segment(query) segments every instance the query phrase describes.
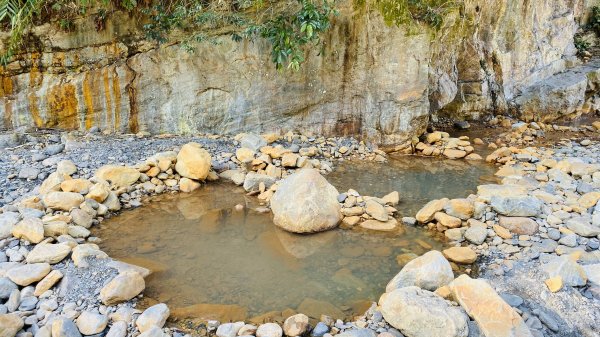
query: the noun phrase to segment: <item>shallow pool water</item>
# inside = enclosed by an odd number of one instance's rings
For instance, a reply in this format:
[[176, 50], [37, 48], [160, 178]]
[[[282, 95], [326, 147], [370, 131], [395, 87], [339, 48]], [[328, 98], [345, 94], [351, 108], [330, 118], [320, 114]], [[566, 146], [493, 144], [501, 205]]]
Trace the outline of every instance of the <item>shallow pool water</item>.
[[[433, 234], [419, 228], [402, 227], [396, 232], [380, 233], [340, 229], [312, 235], [295, 235], [280, 230], [273, 225], [270, 214], [262, 214], [252, 210], [257, 206], [255, 197], [247, 197], [241, 188], [225, 183], [211, 183], [190, 194], [166, 195], [155, 197], [147, 205], [104, 221], [95, 234], [104, 240], [101, 246], [112, 257], [149, 268], [154, 272], [147, 280], [145, 296], [168, 304], [173, 308], [193, 307], [202, 304], [235, 305], [251, 317], [270, 311], [281, 311], [289, 308], [303, 312], [315, 317], [323, 313], [335, 316], [345, 316], [360, 312], [367, 301], [376, 301], [388, 282], [401, 268], [396, 256], [407, 253], [421, 254], [429, 250], [443, 248], [443, 242]], [[351, 187], [366, 195], [381, 196], [393, 190], [399, 190], [403, 199], [398, 208], [406, 215], [430, 199], [445, 196], [455, 197], [466, 196], [477, 186], [481, 176], [489, 173], [485, 166], [457, 166], [453, 164], [402, 158], [383, 164], [359, 163], [342, 163], [328, 179], [341, 191]], [[235, 211], [235, 204], [246, 205], [242, 211]]]

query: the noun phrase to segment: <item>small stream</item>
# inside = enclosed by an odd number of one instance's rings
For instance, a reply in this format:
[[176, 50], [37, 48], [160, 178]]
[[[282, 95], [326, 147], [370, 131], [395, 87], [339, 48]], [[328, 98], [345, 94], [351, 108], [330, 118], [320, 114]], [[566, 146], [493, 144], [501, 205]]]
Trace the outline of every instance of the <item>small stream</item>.
[[[400, 262], [407, 253], [422, 254], [429, 250], [443, 248], [445, 242], [422, 228], [401, 227], [397, 232], [380, 233], [339, 229], [312, 235], [296, 235], [280, 230], [273, 225], [270, 214], [262, 214], [252, 210], [257, 206], [255, 198], [246, 196], [242, 188], [226, 183], [211, 183], [190, 194], [155, 196], [149, 204], [104, 221], [95, 234], [103, 239], [102, 248], [112, 257], [151, 269], [154, 273], [148, 277], [145, 296], [168, 304], [175, 309], [201, 304], [236, 305], [247, 311], [249, 317], [275, 310], [280, 311], [290, 308], [318, 317], [321, 313], [340, 317], [364, 311], [370, 301], [376, 301], [389, 281], [401, 268]], [[341, 193], [351, 187], [363, 195], [382, 196], [394, 190], [399, 190], [402, 199], [398, 208], [401, 216], [413, 215], [428, 200], [443, 197], [465, 197], [494, 172], [494, 168], [488, 165], [417, 157], [397, 157], [384, 164], [361, 162], [341, 162], [327, 178]], [[235, 211], [236, 203], [247, 206], [241, 211]]]

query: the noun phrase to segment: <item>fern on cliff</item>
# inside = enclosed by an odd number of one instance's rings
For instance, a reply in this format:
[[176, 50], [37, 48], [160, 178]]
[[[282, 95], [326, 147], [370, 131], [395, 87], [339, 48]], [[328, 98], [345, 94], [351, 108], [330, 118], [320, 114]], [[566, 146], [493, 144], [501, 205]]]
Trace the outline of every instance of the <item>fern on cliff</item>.
[[21, 44], [24, 31], [29, 27], [35, 14], [38, 13], [44, 1], [40, 0], [0, 0], [0, 22], [8, 22], [11, 34], [7, 45], [1, 59], [2, 63], [6, 63], [9, 58], [14, 54]]

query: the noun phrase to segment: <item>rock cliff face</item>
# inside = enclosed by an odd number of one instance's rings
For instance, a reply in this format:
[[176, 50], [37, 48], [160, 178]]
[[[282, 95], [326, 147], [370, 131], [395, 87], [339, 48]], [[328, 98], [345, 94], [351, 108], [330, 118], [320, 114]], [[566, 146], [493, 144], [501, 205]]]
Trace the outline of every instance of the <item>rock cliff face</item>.
[[[158, 47], [144, 40], [140, 22], [124, 14], [113, 15], [103, 31], [97, 32], [92, 17], [78, 19], [76, 32], [66, 33], [49, 24], [34, 28], [34, 50], [24, 54], [3, 71], [0, 89], [0, 118], [5, 129], [23, 126], [87, 129], [93, 126], [118, 132], [185, 133], [284, 132], [292, 130], [330, 135], [356, 135], [384, 145], [400, 144], [423, 131], [430, 116], [475, 119], [494, 113], [520, 113], [525, 105], [528, 118], [547, 119], [594, 109], [584, 102], [591, 92], [586, 84], [569, 85], [568, 103], [556, 97], [562, 106], [558, 112], [544, 104], [535, 105], [539, 84], [576, 64], [573, 37], [588, 4], [583, 0], [465, 0], [464, 11], [450, 13], [442, 30], [407, 33], [406, 27], [387, 27], [376, 9], [354, 9], [350, 1], [343, 0], [340, 12], [325, 40], [324, 50], [313, 51], [299, 73], [277, 73], [270, 61], [269, 46], [262, 41], [235, 43], [227, 36], [221, 37], [219, 45], [201, 44], [194, 53], [187, 53], [177, 44]], [[552, 112], [538, 111], [539, 106]]]

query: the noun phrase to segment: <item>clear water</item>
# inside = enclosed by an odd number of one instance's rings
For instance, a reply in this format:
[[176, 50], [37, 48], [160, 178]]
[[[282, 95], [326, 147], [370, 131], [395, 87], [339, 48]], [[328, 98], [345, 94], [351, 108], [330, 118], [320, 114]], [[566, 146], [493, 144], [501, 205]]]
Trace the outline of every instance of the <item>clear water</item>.
[[[242, 189], [226, 183], [212, 183], [191, 194], [165, 195], [153, 198], [149, 204], [104, 221], [96, 234], [103, 239], [102, 247], [110, 256], [152, 269], [154, 273], [147, 278], [145, 295], [155, 300], [168, 303], [171, 308], [185, 308], [201, 304], [222, 305], [235, 305], [242, 308], [251, 317], [271, 311], [282, 311], [289, 308], [302, 311], [317, 319], [321, 313], [337, 316], [351, 315], [365, 309], [365, 302], [377, 300], [388, 282], [401, 268], [395, 257], [407, 253], [421, 254], [431, 249], [441, 249], [444, 243], [427, 231], [417, 228], [401, 228], [396, 232], [381, 233], [340, 229], [312, 235], [296, 235], [277, 229], [272, 223], [270, 214], [261, 214], [253, 210], [257, 206], [255, 198], [246, 196]], [[402, 213], [409, 214], [430, 199], [445, 196], [467, 196], [477, 185], [481, 176], [492, 172], [485, 166], [457, 165], [452, 162], [426, 161], [412, 157], [404, 157], [385, 164], [357, 163], [342, 163], [328, 179], [341, 191], [351, 187], [366, 195], [380, 196], [397, 189], [403, 198], [399, 208]], [[243, 211], [235, 211], [235, 204], [246, 205]]]

